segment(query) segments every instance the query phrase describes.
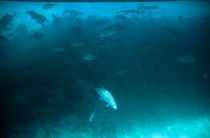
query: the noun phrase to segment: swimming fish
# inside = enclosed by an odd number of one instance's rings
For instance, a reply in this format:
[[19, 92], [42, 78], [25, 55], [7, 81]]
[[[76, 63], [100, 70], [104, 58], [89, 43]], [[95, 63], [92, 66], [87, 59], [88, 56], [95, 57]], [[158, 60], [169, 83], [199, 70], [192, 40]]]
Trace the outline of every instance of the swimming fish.
[[44, 4], [42, 8], [43, 9], [45, 10], [53, 8], [56, 4], [46, 3], [48, 4]]
[[34, 32], [32, 36], [34, 39], [39, 40], [43, 38], [43, 34], [40, 32]]
[[5, 31], [7, 31], [9, 29], [9, 25], [14, 21], [14, 17], [17, 15], [8, 14], [8, 13], [4, 15], [0, 18], [0, 32]]
[[47, 20], [47, 18], [42, 14], [40, 14], [32, 10], [31, 11], [27, 11], [27, 12], [31, 18], [37, 22], [39, 24], [43, 25]]
[[100, 87], [99, 87], [95, 89], [98, 94], [99, 94], [100, 98], [100, 100], [101, 100], [107, 103], [106, 107], [112, 106], [111, 107], [116, 110], [117, 110], [117, 105], [114, 98], [111, 93], [102, 86]]
[[95, 112], [96, 113], [94, 110], [93, 114], [92, 112], [89, 118], [89, 122], [92, 122], [95, 116]]
[[115, 24], [113, 25], [112, 25], [103, 29], [100, 33], [99, 36], [101, 38], [112, 38], [116, 36], [122, 31], [123, 27], [121, 24]]
[[83, 60], [90, 61], [92, 61], [96, 59], [96, 56], [93, 54], [86, 54], [83, 58]]
[[186, 56], [178, 56], [176, 60], [176, 61], [184, 63], [195, 63], [196, 61], [194, 57], [189, 55], [184, 55]]

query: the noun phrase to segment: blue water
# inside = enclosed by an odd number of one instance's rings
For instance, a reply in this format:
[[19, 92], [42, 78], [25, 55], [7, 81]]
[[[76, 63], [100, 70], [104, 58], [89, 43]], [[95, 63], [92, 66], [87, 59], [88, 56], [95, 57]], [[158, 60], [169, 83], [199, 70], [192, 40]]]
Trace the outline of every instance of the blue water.
[[[0, 94], [1, 126], [0, 133], [1, 137], [20, 138], [210, 138], [210, 81], [209, 77], [210, 73], [209, 65], [210, 61], [210, 29], [209, 25], [210, 21], [209, 2], [205, 1], [197, 2], [182, 1], [176, 2], [154, 2], [92, 3], [80, 3], [10, 2], [0, 2]], [[100, 87], [104, 88], [110, 95], [99, 95], [95, 90]], [[113, 109], [113, 100], [109, 100], [111, 95], [118, 109]]]

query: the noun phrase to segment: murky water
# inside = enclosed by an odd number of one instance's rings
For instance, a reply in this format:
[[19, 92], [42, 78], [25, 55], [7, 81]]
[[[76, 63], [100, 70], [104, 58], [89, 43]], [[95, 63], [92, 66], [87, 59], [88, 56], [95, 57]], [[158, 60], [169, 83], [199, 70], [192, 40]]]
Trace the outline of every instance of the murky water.
[[210, 21], [209, 3], [204, 1], [200, 2], [181, 1], [183, 2], [168, 2], [92, 3], [66, 3], [26, 2], [0, 2], [0, 58], [1, 130], [1, 136], [15, 138], [115, 138], [210, 138], [210, 86], [209, 80], [210, 70], [209, 66], [210, 60], [210, 51], [209, 44], [210, 29], [209, 25]]

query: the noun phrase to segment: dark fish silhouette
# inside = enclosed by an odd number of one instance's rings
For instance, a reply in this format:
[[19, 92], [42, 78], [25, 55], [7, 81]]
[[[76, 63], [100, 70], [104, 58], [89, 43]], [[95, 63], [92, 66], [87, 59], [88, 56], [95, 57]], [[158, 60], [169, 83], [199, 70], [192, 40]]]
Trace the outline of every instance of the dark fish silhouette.
[[54, 14], [51, 15], [53, 19], [53, 23], [56, 24], [60, 23], [60, 18]]
[[48, 3], [46, 4], [44, 4], [42, 8], [42, 9], [46, 9], [45, 10], [53, 8], [56, 4]]
[[137, 8], [137, 10], [155, 10], [161, 8], [158, 6], [147, 6], [143, 5], [139, 5], [135, 8]]
[[9, 40], [4, 36], [0, 34], [0, 42], [8, 42]]
[[31, 18], [37, 22], [39, 24], [43, 25], [47, 20], [47, 18], [42, 14], [40, 14], [32, 10], [31, 11], [27, 11], [27, 12]]
[[43, 38], [43, 34], [39, 32], [36, 32], [31, 36], [37, 40], [39, 40]]
[[3, 15], [0, 20], [0, 32], [9, 30], [9, 25], [14, 21], [14, 17], [15, 15], [10, 14], [6, 13], [8, 14]]

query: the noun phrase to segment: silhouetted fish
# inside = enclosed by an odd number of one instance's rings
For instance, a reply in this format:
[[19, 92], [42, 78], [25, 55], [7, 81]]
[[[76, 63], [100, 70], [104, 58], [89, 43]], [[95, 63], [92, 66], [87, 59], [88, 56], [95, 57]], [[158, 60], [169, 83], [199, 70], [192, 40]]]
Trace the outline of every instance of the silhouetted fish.
[[31, 18], [37, 22], [39, 24], [43, 25], [47, 20], [47, 19], [43, 14], [39, 14], [36, 12], [32, 10], [31, 11], [27, 11], [27, 12]]
[[8, 42], [8, 39], [2, 35], [0, 33], [0, 42]]
[[31, 36], [37, 40], [39, 40], [43, 38], [43, 34], [39, 32], [36, 32]]
[[9, 25], [13, 22], [14, 18], [15, 15], [10, 14], [6, 13], [8, 14], [3, 15], [0, 20], [0, 32], [5, 31], [7, 31], [9, 29]]
[[53, 8], [56, 4], [48, 3], [46, 4], [44, 4], [42, 8], [42, 9], [46, 9], [45, 10]]

